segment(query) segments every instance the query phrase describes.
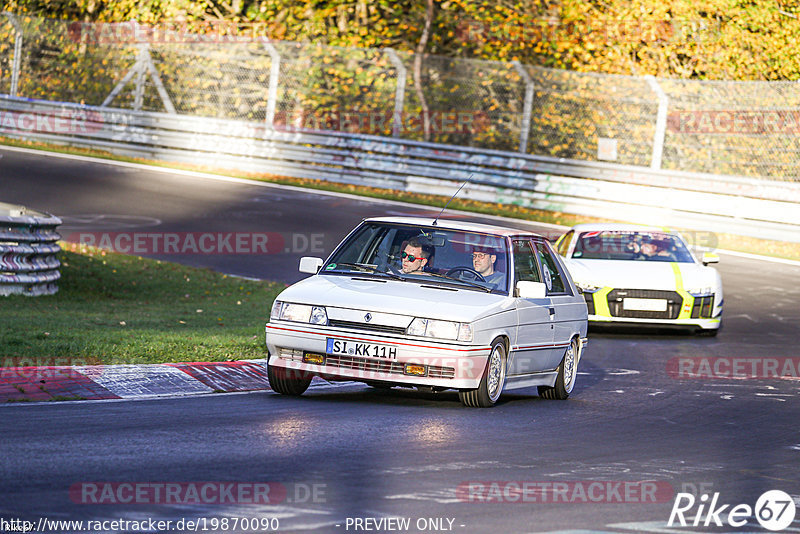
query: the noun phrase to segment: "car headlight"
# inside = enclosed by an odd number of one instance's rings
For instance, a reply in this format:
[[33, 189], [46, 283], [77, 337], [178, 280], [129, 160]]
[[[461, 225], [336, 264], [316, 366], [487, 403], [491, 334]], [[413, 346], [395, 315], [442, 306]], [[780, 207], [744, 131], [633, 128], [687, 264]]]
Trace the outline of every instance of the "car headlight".
[[699, 288], [689, 289], [686, 291], [693, 296], [697, 297], [698, 296], [707, 296], [713, 294], [713, 289], [710, 287], [703, 287]]
[[590, 284], [583, 282], [575, 282], [575, 285], [579, 288], [585, 293], [591, 293], [596, 292], [599, 288], [598, 286]]
[[473, 332], [471, 324], [448, 321], [418, 318], [415, 318], [411, 323], [407, 329], [407, 335], [419, 336], [462, 341], [472, 341], [473, 337]]
[[312, 309], [309, 322], [312, 324], [321, 325], [328, 325], [328, 319], [325, 307], [314, 306]]
[[276, 301], [273, 306], [270, 316], [270, 320], [282, 320], [323, 325], [328, 325], [328, 319], [325, 307], [291, 303]]
[[270, 314], [270, 320], [279, 320], [283, 304], [283, 302], [276, 300], [273, 304]]

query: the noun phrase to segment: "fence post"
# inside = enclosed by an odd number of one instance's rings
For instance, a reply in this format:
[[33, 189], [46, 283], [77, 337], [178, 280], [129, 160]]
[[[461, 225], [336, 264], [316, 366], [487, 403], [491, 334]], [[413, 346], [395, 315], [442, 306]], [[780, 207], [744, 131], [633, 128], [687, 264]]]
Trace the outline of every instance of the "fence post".
[[12, 77], [11, 81], [10, 96], [16, 97], [17, 95], [20, 69], [23, 38], [23, 29], [16, 16], [8, 12], [3, 12], [3, 13], [15, 29], [15, 34], [14, 51], [12, 67]]
[[271, 64], [268, 94], [268, 99], [265, 120], [266, 125], [270, 128], [274, 128], [274, 119], [276, 107], [278, 85], [280, 72], [280, 55], [275, 47], [269, 42], [265, 42], [264, 47], [270, 55], [271, 60]]
[[535, 87], [532, 79], [527, 71], [519, 61], [513, 61], [512, 63], [520, 76], [524, 79], [526, 86], [522, 121], [520, 134], [519, 153], [527, 153], [527, 148], [530, 129], [530, 124], [532, 113], [532, 109]]
[[399, 137], [402, 125], [402, 116], [404, 105], [404, 97], [406, 85], [407, 71], [395, 50], [388, 47], [385, 51], [394, 67], [397, 69], [397, 79], [394, 110], [392, 122], [392, 137]]
[[651, 169], [661, 170], [666, 129], [668, 108], [668, 97], [658, 83], [656, 79], [653, 75], [646, 75], [645, 78], [658, 99], [658, 108], [655, 132], [653, 143], [653, 150], [651, 164]]

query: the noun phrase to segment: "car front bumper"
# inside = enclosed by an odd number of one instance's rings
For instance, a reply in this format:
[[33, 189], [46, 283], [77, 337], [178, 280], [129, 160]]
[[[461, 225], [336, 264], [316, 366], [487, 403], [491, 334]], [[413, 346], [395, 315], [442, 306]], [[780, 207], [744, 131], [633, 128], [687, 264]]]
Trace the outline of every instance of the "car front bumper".
[[596, 324], [627, 324], [631, 325], [635, 324], [644, 326], [661, 327], [690, 328], [698, 328], [706, 330], [720, 329], [721, 322], [721, 318], [699, 319], [655, 319], [637, 318], [617, 317], [594, 315], [588, 315], [588, 322]]
[[[400, 385], [435, 387], [459, 389], [474, 389], [478, 387], [491, 350], [489, 346], [446, 342], [351, 331], [308, 324], [275, 322], [266, 324], [266, 343], [269, 353], [269, 365], [314, 374], [327, 379], [390, 383]], [[390, 357], [372, 357], [361, 354], [336, 355], [327, 353], [328, 339], [346, 341], [353, 346], [366, 344], [394, 349]], [[409, 370], [419, 371], [421, 366], [424, 370], [424, 375], [410, 374]], [[308, 362], [309, 357], [324, 360], [321, 364]]]
[[[641, 325], [698, 328], [706, 330], [713, 330], [720, 328], [722, 313], [722, 301], [717, 302], [714, 293], [704, 296], [695, 296], [682, 289], [668, 290], [633, 289], [618, 289], [610, 287], [604, 287], [594, 291], [583, 293], [587, 305], [589, 323], [598, 323], [643, 324]], [[622, 306], [626, 297], [633, 297], [639, 300], [664, 300], [666, 309], [662, 311], [629, 311]]]

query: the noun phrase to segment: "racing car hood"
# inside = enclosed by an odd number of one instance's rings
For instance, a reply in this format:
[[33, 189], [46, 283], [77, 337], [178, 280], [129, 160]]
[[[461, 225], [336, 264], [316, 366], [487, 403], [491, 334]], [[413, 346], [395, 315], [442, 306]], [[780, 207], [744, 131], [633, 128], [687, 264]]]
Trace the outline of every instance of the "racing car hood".
[[423, 281], [403, 281], [381, 278], [340, 275], [315, 275], [301, 281], [284, 290], [276, 299], [280, 301], [408, 316], [463, 322], [471, 322], [513, 306], [513, 299], [503, 295], [492, 294], [477, 290], [441, 285], [434, 282], [427, 284]]
[[710, 288], [715, 291], [719, 286], [719, 275], [715, 269], [692, 263], [659, 262], [582, 259], [569, 259], [565, 262], [576, 284], [618, 288], [670, 290], [683, 289], [690, 291], [697, 289]]

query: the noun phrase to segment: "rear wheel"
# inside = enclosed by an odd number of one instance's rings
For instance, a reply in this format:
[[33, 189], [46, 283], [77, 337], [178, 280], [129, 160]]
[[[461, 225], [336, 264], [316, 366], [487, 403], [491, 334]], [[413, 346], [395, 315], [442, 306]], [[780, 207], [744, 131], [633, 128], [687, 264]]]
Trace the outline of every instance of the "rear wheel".
[[468, 407], [490, 407], [494, 405], [501, 395], [505, 380], [506, 372], [506, 349], [504, 341], [498, 338], [493, 342], [491, 352], [480, 383], [478, 388], [473, 390], [459, 391], [459, 397], [462, 403]]
[[303, 394], [310, 385], [313, 376], [301, 371], [268, 365], [267, 373], [270, 386], [275, 392], [286, 395], [298, 396]]
[[538, 392], [541, 397], [548, 399], [556, 399], [560, 400], [567, 399], [574, 387], [577, 375], [578, 357], [578, 343], [576, 339], [573, 339], [568, 347], [562, 360], [558, 368], [558, 373], [554, 387], [542, 386], [538, 386]]

